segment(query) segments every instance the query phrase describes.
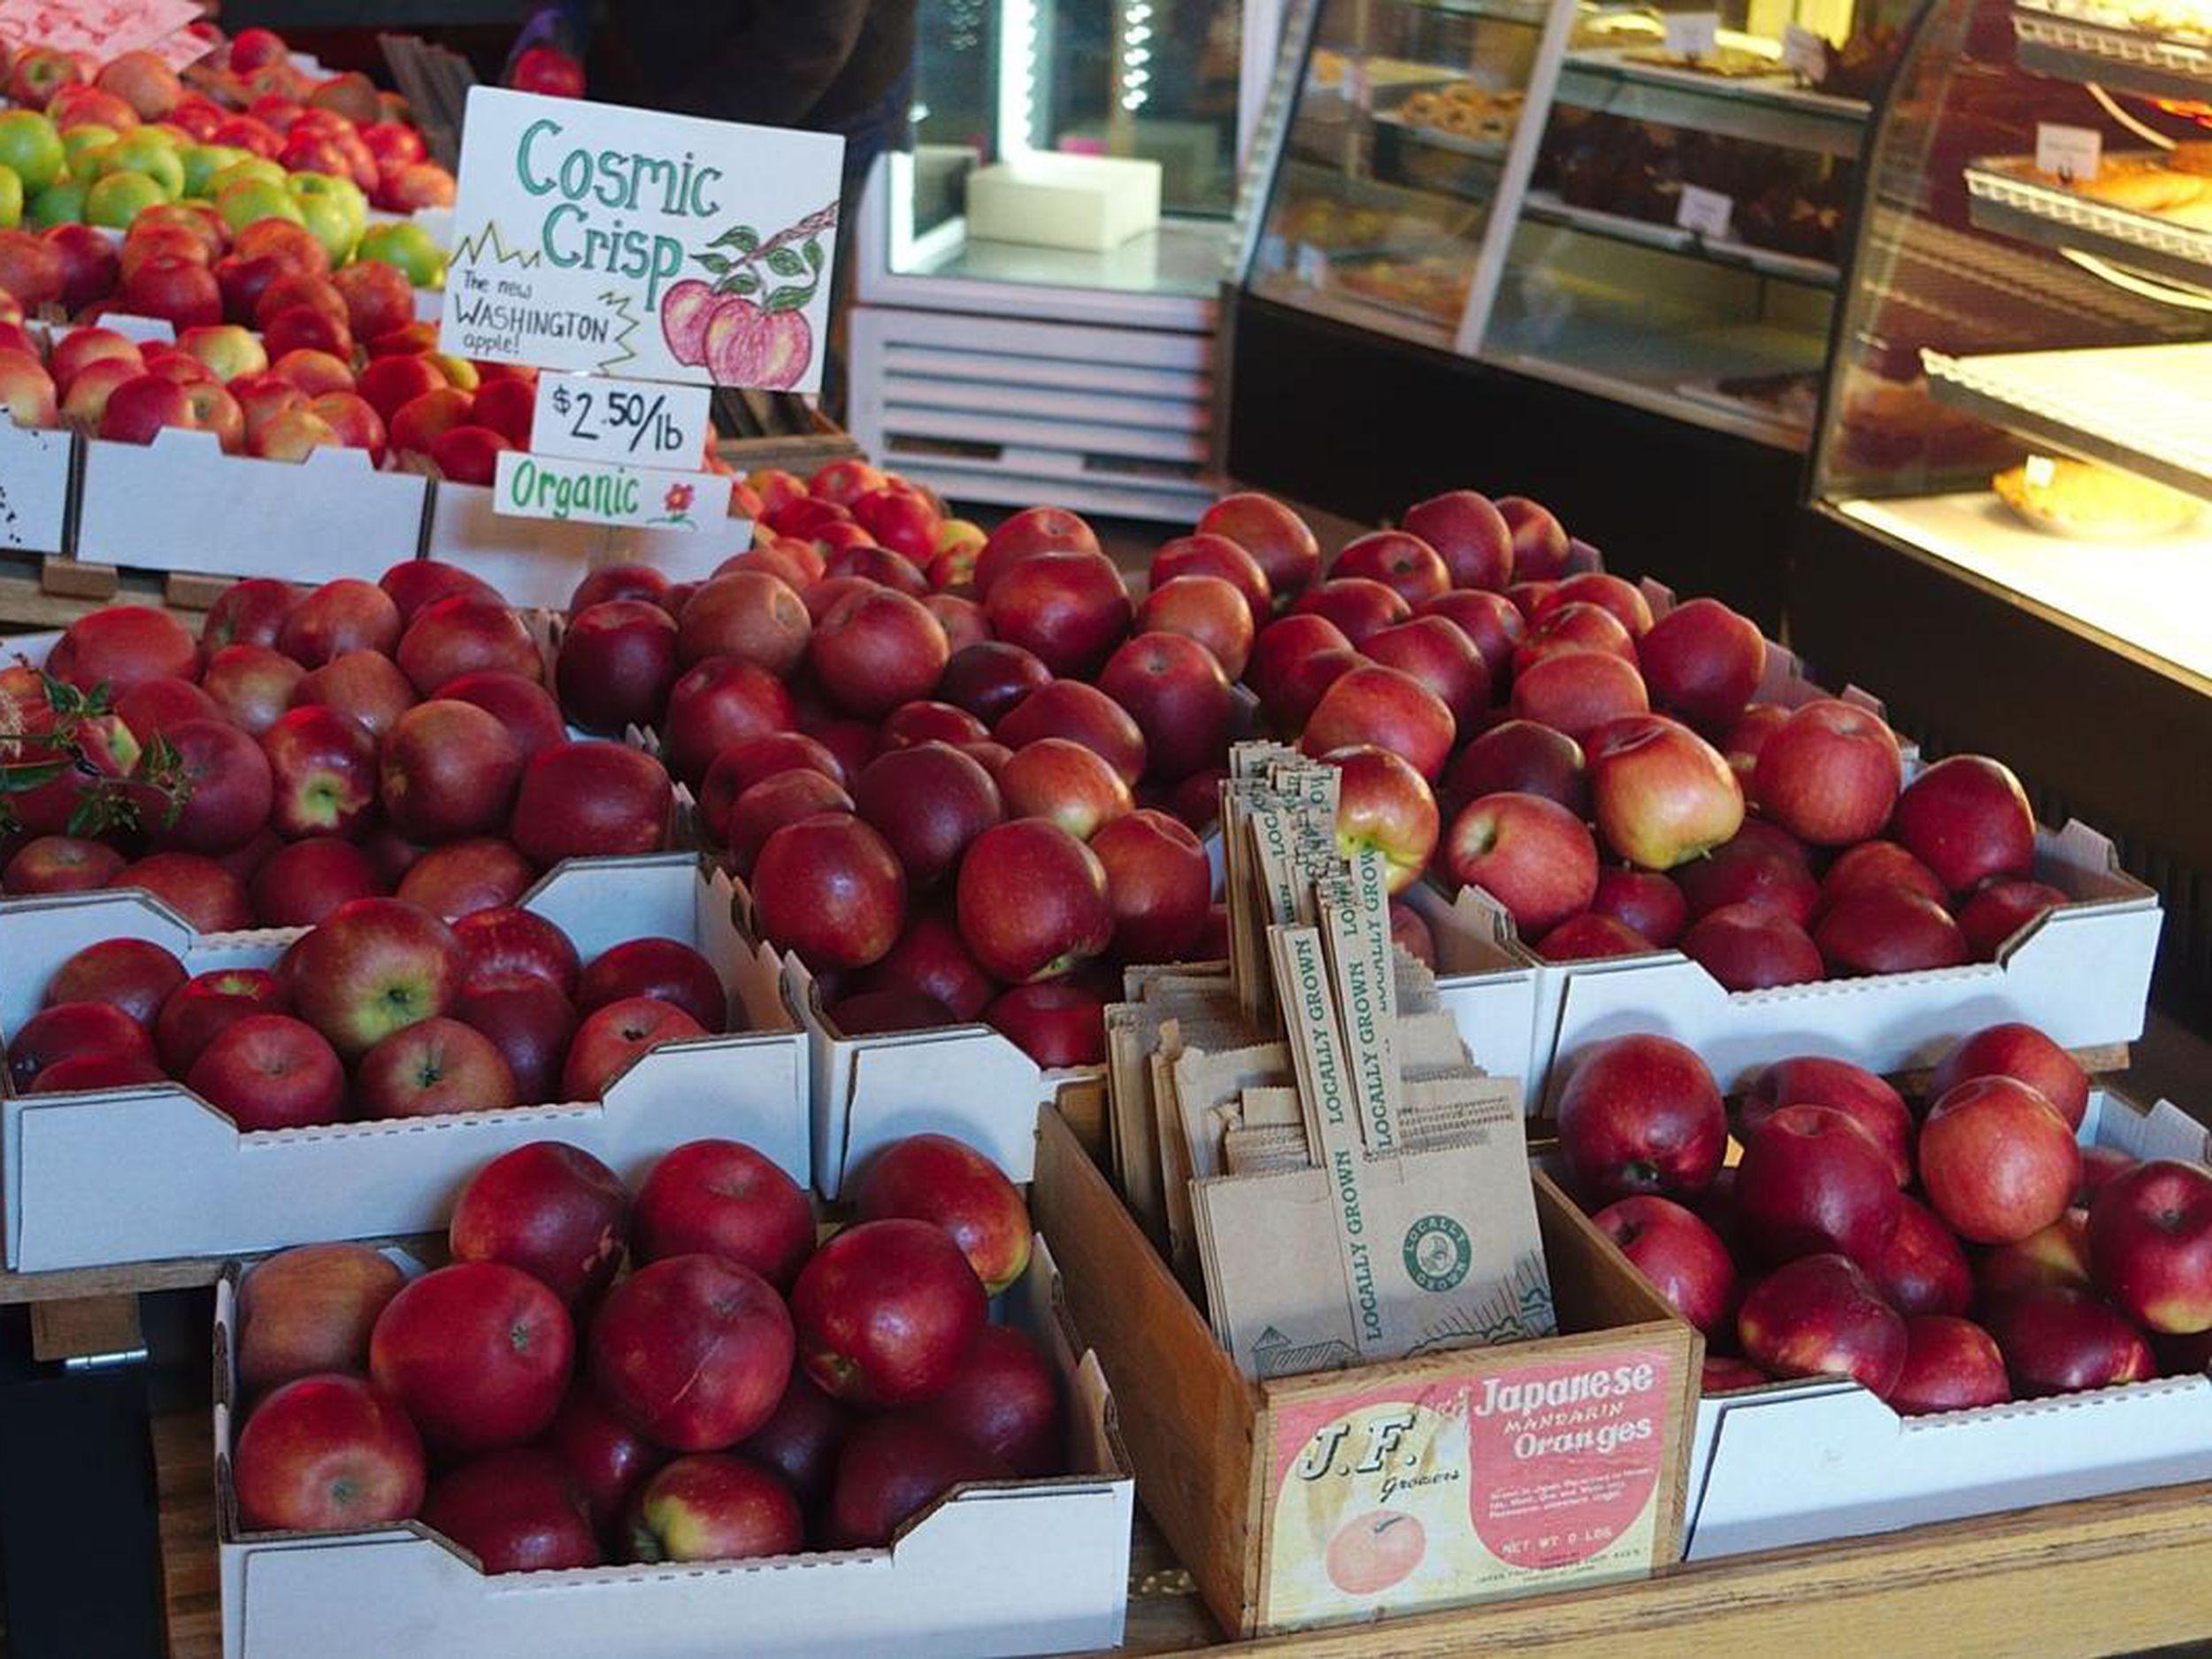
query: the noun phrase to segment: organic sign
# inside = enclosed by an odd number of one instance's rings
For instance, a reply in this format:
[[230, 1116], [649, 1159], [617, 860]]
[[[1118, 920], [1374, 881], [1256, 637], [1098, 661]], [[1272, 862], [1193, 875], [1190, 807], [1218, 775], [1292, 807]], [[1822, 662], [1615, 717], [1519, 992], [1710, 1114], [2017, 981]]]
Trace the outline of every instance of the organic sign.
[[446, 349], [468, 357], [580, 373], [808, 392], [819, 388], [844, 142], [835, 136], [719, 122], [478, 87], [469, 96], [442, 332]]
[[493, 511], [502, 515], [665, 530], [697, 531], [726, 519], [733, 489], [727, 475], [667, 471], [510, 450], [499, 454], [494, 484]]

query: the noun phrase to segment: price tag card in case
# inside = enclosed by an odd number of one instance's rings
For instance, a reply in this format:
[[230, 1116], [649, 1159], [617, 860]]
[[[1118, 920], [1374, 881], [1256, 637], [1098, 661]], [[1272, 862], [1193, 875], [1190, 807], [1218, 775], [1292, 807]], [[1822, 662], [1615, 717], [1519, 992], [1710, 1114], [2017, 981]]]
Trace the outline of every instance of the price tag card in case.
[[703, 456], [708, 431], [710, 393], [706, 388], [547, 373], [538, 379], [531, 449], [540, 455], [653, 467], [692, 469]]
[[1719, 16], [1716, 12], [1667, 13], [1662, 16], [1664, 50], [1669, 53], [1693, 59], [1710, 58], [1717, 52]]
[[2101, 138], [2095, 129], [2060, 124], [2039, 123], [2036, 129], [2035, 166], [2039, 172], [2070, 183], [2089, 182], [2097, 179], [2101, 165]]
[[1730, 196], [1692, 185], [1682, 186], [1675, 215], [1677, 227], [1709, 239], [1727, 239], [1732, 228], [1733, 199]]
[[1782, 62], [1808, 81], [1817, 81], [1825, 71], [1828, 53], [1827, 41], [1818, 32], [1793, 23], [1786, 27], [1782, 42]]
[[466, 357], [569, 372], [807, 393], [819, 390], [840, 199], [843, 142], [835, 136], [705, 120], [477, 86], [469, 94], [442, 330], [444, 349]]

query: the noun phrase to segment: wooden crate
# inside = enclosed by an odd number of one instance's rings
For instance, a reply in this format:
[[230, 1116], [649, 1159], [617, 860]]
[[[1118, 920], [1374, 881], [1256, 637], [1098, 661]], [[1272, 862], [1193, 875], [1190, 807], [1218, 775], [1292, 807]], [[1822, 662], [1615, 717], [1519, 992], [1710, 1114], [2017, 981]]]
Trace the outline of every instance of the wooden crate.
[[[1540, 1341], [1464, 1349], [1343, 1371], [1253, 1381], [1242, 1375], [1068, 1125], [1048, 1108], [1041, 1114], [1032, 1212], [1064, 1269], [1071, 1309], [1110, 1376], [1131, 1379], [1116, 1402], [1146, 1507], [1195, 1578], [1218, 1622], [1240, 1635], [1375, 1616], [1395, 1593], [1400, 1608], [1641, 1575], [1677, 1559], [1702, 1341], [1547, 1178], [1537, 1175], [1538, 1212], [1562, 1335]], [[1403, 1409], [1407, 1452], [1455, 1424], [1467, 1444], [1417, 1468], [1478, 1522], [1430, 1535], [1435, 1547], [1393, 1583], [1355, 1600], [1317, 1581], [1320, 1547], [1298, 1529], [1322, 1518], [1301, 1508], [1290, 1473], [1316, 1431], [1336, 1424], [1356, 1440], [1371, 1411]], [[1642, 1367], [1640, 1391], [1618, 1396], [1619, 1423], [1648, 1425], [1651, 1440], [1567, 1456], [1537, 1453], [1524, 1477], [1500, 1427], [1521, 1410], [1502, 1408], [1495, 1425], [1478, 1425], [1488, 1383], [1612, 1380]], [[1579, 1502], [1535, 1497], [1538, 1482], [1588, 1482]], [[1334, 1555], [1354, 1529], [1348, 1516], [1329, 1545], [1327, 1578], [1340, 1584]], [[1463, 1571], [1479, 1563], [1486, 1591], [1471, 1590]], [[1631, 1497], [1598, 1496], [1612, 1477]], [[1586, 1406], [1562, 1415], [1589, 1417], [1607, 1408]], [[1390, 1507], [1411, 1513], [1419, 1497]], [[1496, 1482], [1500, 1505], [1485, 1502]]]

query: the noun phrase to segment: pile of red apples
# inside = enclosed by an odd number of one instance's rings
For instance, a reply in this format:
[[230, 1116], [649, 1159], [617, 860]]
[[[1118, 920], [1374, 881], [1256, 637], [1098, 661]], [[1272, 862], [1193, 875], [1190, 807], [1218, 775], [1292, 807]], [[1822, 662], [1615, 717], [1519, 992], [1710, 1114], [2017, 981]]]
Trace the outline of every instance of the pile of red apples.
[[270, 578], [237, 582], [218, 598], [196, 638], [168, 611], [111, 605], [72, 624], [37, 666], [19, 659], [0, 671], [0, 798], [9, 826], [0, 836], [0, 893], [16, 896], [111, 887], [147, 889], [204, 932], [314, 925], [350, 900], [391, 895], [447, 919], [515, 902], [539, 874], [566, 857], [657, 852], [667, 844], [674, 794], [661, 763], [630, 744], [570, 738], [547, 680], [545, 651], [523, 618], [477, 578], [433, 560], [396, 565], [378, 582], [342, 578], [306, 592]]
[[[530, 449], [536, 388], [535, 370], [470, 360], [439, 351], [437, 325], [417, 319], [410, 280], [396, 265], [365, 258], [334, 270], [321, 244], [302, 227], [271, 218], [231, 234], [219, 215], [183, 203], [149, 208], [135, 219], [119, 249], [88, 227], [60, 227], [34, 244], [39, 269], [19, 269], [30, 257], [23, 247], [0, 247], [0, 290], [16, 282], [26, 293], [0, 293], [0, 406], [21, 426], [68, 426], [105, 441], [148, 444], [165, 427], [208, 432], [227, 453], [296, 463], [317, 447], [358, 449], [377, 466], [403, 466], [474, 486], [492, 483], [499, 452]], [[49, 296], [85, 319], [43, 349], [23, 314]], [[97, 320], [108, 310], [171, 321], [176, 341], [140, 342]], [[740, 489], [733, 511], [751, 511], [750, 493]]]
[[808, 1196], [767, 1158], [737, 1141], [700, 1141], [668, 1152], [632, 1194], [602, 1162], [553, 1141], [522, 1147], [484, 1167], [458, 1197], [449, 1228], [452, 1263], [413, 1279], [369, 1247], [333, 1243], [286, 1251], [253, 1267], [240, 1285], [235, 1365], [245, 1408], [230, 1467], [244, 1532], [360, 1530], [415, 1517], [495, 1573], [642, 1563], [733, 1562], [887, 1545], [902, 1527], [960, 1484], [1037, 1479], [1065, 1469], [1064, 1408], [1056, 1370], [1022, 1331], [987, 1320], [988, 1302], [1028, 1271], [1032, 1236], [1021, 1194], [987, 1158], [956, 1140], [927, 1134], [889, 1144], [870, 1161], [851, 1222], [820, 1243]]
[[44, 989], [42, 1008], [7, 1038], [7, 1080], [20, 1094], [54, 1094], [131, 1087], [175, 1079], [249, 1133], [368, 1119], [434, 1117], [534, 1103], [601, 1100], [613, 1079], [660, 1044], [718, 1035], [731, 1028], [729, 993], [710, 961], [681, 940], [649, 936], [621, 941], [585, 963], [563, 929], [536, 913], [505, 903], [473, 910], [451, 923], [406, 898], [361, 897], [347, 901], [288, 945], [270, 968], [228, 966], [190, 975], [177, 956], [155, 941], [118, 937], [86, 946], [60, 964]]
[[2144, 1160], [2077, 1140], [2090, 1099], [2090, 1081], [2074, 1056], [2029, 1025], [2005, 1023], [1965, 1036], [1937, 1064], [1916, 1110], [1889, 1081], [1839, 1059], [1809, 1056], [1781, 1060], [1749, 1080], [1733, 1121], [1741, 1156], [1729, 1164], [1730, 1118], [1712, 1076], [1694, 1051], [1663, 1036], [1629, 1036], [1595, 1045], [1577, 1058], [1557, 1107], [1559, 1156], [1571, 1187], [1640, 1271], [1709, 1341], [1704, 1388], [1712, 1394], [1809, 1375], [1850, 1377], [1902, 1414], [1959, 1410], [2202, 1371], [2212, 1363], [2212, 1170], [2180, 1160]]
[[[2036, 825], [2020, 783], [1995, 760], [1955, 756], [1905, 781], [1900, 742], [1878, 715], [1853, 702], [1821, 696], [1793, 709], [1758, 701], [1768, 649], [1755, 624], [1712, 599], [1689, 600], [1657, 618], [1636, 586], [1598, 570], [1569, 573], [1571, 540], [1542, 507], [1459, 490], [1416, 504], [1399, 526], [1355, 540], [1317, 583], [1317, 560], [1293, 560], [1254, 497], [1221, 503], [1194, 535], [1161, 550], [1146, 609], [1157, 626], [1188, 629], [1235, 657], [1274, 729], [1344, 768], [1340, 838], [1386, 855], [1400, 891], [1428, 871], [1449, 887], [1479, 887], [1502, 905], [1539, 956], [1563, 962], [1679, 948], [1732, 992], [1841, 977], [1946, 968], [1985, 959], [2066, 895], [2032, 879]], [[1260, 626], [1246, 637], [1222, 588], [1239, 587]]]

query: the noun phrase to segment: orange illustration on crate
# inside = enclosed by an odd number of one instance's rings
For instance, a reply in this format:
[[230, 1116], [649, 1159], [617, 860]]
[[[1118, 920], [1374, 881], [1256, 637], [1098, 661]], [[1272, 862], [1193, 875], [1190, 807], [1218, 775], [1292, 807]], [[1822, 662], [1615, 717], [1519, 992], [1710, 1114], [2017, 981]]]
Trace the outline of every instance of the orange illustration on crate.
[[1422, 1562], [1426, 1550], [1426, 1533], [1418, 1519], [1409, 1514], [1385, 1509], [1364, 1514], [1346, 1524], [1331, 1540], [1325, 1555], [1325, 1569], [1331, 1581], [1348, 1595], [1377, 1595], [1406, 1579]]

